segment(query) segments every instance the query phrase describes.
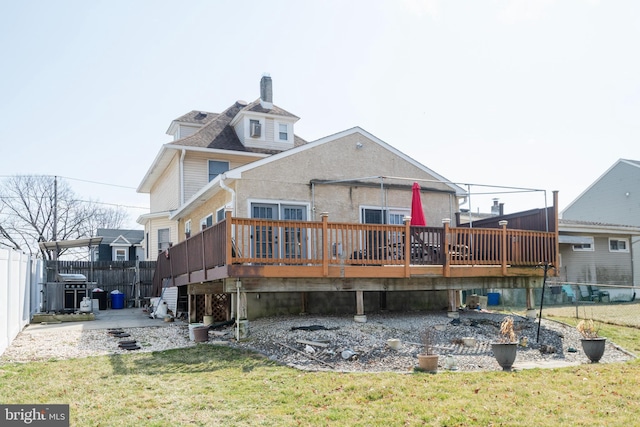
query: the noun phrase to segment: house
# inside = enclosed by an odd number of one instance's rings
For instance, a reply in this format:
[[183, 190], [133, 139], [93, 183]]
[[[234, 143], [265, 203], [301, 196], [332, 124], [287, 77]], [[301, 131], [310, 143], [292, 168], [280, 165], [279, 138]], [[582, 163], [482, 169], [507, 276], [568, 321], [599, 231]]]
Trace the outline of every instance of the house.
[[[589, 222], [593, 223], [616, 224], [640, 227], [640, 194], [637, 190], [640, 186], [640, 161], [625, 159], [619, 159], [563, 210], [561, 214], [563, 219]], [[635, 266], [640, 265], [640, 236], [636, 235], [621, 243], [629, 245], [625, 250], [630, 251]], [[640, 270], [636, 269], [633, 276], [633, 286], [640, 286]], [[619, 252], [615, 238], [609, 242], [611, 250]]]
[[[560, 221], [560, 254], [557, 281], [563, 284], [569, 284], [580, 288], [586, 295], [588, 299], [594, 298], [591, 289], [598, 288], [602, 292], [606, 292], [607, 299], [612, 302], [624, 302], [634, 300], [636, 291], [632, 288], [635, 269], [630, 246], [630, 242], [640, 236], [640, 226], [621, 225], [565, 219], [563, 217]], [[596, 298], [600, 300], [599, 294]]]
[[[610, 224], [561, 218], [558, 223], [559, 258], [553, 267], [556, 273], [551, 283], [570, 285], [581, 290], [583, 295], [578, 298], [593, 300], [595, 290], [599, 284], [609, 301], [631, 301], [634, 297], [634, 289], [630, 289], [634, 272], [630, 242], [640, 236], [640, 226]], [[554, 208], [532, 210], [503, 215], [494, 201], [491, 214], [473, 214], [473, 227], [498, 228], [498, 223], [504, 220], [508, 221], [509, 227], [531, 229], [544, 229], [554, 230], [556, 226], [550, 219], [555, 217]], [[520, 304], [524, 302], [524, 293], [516, 291], [503, 293], [503, 298], [512, 304]], [[467, 213], [459, 215], [458, 221], [461, 227], [468, 226]], [[547, 303], [568, 302], [556, 297], [545, 298]], [[492, 288], [483, 291], [491, 292]]]
[[[194, 322], [214, 311], [223, 316], [253, 317], [294, 312], [325, 312], [350, 310], [355, 302], [357, 319], [364, 319], [364, 306], [390, 309], [447, 308], [454, 316], [458, 302], [455, 291], [480, 283], [529, 289], [540, 285], [540, 272], [529, 267], [538, 263], [542, 255], [520, 250], [513, 266], [505, 259], [474, 259], [487, 251], [474, 248], [469, 231], [456, 229], [455, 216], [467, 194], [463, 189], [358, 126], [309, 142], [294, 134], [298, 117], [273, 104], [272, 80], [264, 75], [260, 83], [260, 98], [250, 103], [238, 101], [220, 114], [193, 111], [173, 121], [168, 132], [175, 140], [162, 146], [137, 190], [150, 195], [151, 212], [138, 218], [145, 229], [145, 252], [148, 259], [158, 258], [158, 294], [170, 287], [178, 287], [178, 300], [187, 300], [186, 309]], [[412, 183], [418, 182], [427, 226], [415, 229], [406, 219], [411, 213]], [[533, 232], [523, 239], [542, 238], [546, 258], [555, 256], [556, 234]], [[466, 268], [471, 262], [484, 265], [482, 269]]]
[[142, 246], [142, 242], [144, 238], [144, 230], [110, 229], [97, 228], [97, 235], [102, 238], [101, 243], [93, 249], [93, 261], [127, 261], [144, 260], [144, 252]]

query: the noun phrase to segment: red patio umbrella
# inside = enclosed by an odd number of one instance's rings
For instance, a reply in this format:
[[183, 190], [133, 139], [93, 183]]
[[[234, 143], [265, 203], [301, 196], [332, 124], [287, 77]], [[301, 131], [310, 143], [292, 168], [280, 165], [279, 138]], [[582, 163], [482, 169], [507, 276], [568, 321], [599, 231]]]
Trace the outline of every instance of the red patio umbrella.
[[426, 221], [422, 205], [420, 194], [420, 187], [418, 183], [414, 181], [412, 189], [411, 219], [410, 225], [414, 226], [426, 226]]

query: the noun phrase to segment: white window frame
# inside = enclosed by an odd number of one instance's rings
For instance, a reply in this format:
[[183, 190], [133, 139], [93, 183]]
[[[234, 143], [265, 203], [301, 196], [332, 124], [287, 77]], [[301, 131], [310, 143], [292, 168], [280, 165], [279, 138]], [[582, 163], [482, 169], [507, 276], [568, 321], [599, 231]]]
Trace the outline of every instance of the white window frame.
[[[629, 240], [624, 238], [609, 238], [609, 252], [616, 253], [628, 253], [629, 251]], [[612, 242], [616, 242], [616, 244], [619, 248], [619, 243], [623, 241], [625, 248], [623, 249], [612, 249]]]
[[572, 250], [578, 252], [592, 252], [595, 250], [594, 239], [593, 237], [585, 237], [585, 239], [589, 239], [591, 243], [585, 244], [573, 244], [572, 246]]
[[216, 223], [218, 223], [225, 219], [225, 209], [224, 207], [219, 209], [216, 212]]
[[[160, 228], [156, 231], [158, 239], [157, 245], [158, 247], [158, 253], [160, 253], [167, 249], [171, 246], [171, 228], [167, 227], [163, 227], [165, 228]], [[168, 236], [169, 240], [165, 242], [161, 242], [160, 239], [160, 232], [167, 230], [168, 232]]]
[[[207, 162], [207, 172], [208, 182], [212, 182], [215, 178], [223, 173], [227, 172], [230, 168], [230, 162], [228, 161], [212, 159], [208, 159]], [[214, 162], [219, 163], [221, 164], [226, 163], [226, 170], [215, 175], [215, 176], [211, 177], [211, 163]]]
[[[275, 136], [276, 136], [275, 140], [281, 142], [287, 142], [291, 139], [289, 138], [290, 132], [290, 127], [288, 123], [278, 122], [276, 122], [275, 130], [276, 134]], [[282, 133], [286, 133], [286, 138], [284, 139], [281, 137]], [[285, 128], [285, 132], [281, 132], [281, 128], [283, 125]]]
[[[129, 254], [128, 247], [122, 247], [114, 246], [112, 249], [112, 260], [115, 261], [128, 261], [129, 259]], [[122, 251], [124, 256], [124, 259], [118, 259], [118, 252], [119, 252]]]
[[213, 225], [214, 223], [213, 221], [214, 217], [213, 213], [211, 213], [201, 219], [200, 224], [200, 229], [202, 230], [209, 227]]
[[[266, 127], [266, 122], [265, 118], [257, 116], [247, 116], [244, 120], [243, 125], [244, 129], [245, 139], [248, 141], [265, 141], [266, 137], [265, 136], [267, 132]], [[259, 137], [251, 137], [251, 122], [252, 120], [256, 121], [260, 124], [261, 132]]]
[[[364, 210], [375, 210], [382, 211], [384, 220], [384, 224], [391, 224], [391, 216], [394, 215], [394, 216], [401, 215], [403, 218], [411, 215], [411, 210], [407, 208], [387, 207], [382, 208], [379, 206], [361, 205], [359, 211], [360, 223], [364, 223]], [[398, 224], [392, 224], [395, 225], [403, 225], [405, 222], [401, 222]]]
[[191, 219], [190, 219], [185, 222], [184, 227], [185, 237], [187, 238], [191, 237], [192, 226], [191, 225]]

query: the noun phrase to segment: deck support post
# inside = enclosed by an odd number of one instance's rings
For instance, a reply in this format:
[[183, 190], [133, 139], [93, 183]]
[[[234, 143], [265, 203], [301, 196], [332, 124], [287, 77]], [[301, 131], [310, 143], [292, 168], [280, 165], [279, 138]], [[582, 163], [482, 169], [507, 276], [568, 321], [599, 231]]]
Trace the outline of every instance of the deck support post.
[[366, 323], [367, 319], [365, 314], [364, 313], [364, 304], [363, 291], [356, 291], [356, 314], [354, 317], [354, 321], [360, 323]]
[[328, 212], [321, 212], [322, 226], [322, 269], [323, 277], [327, 277], [329, 273], [329, 251], [328, 244], [329, 246], [328, 217]]
[[451, 318], [458, 318], [459, 314], [457, 308], [458, 295], [458, 291], [451, 289], [450, 289], [446, 292], [448, 292], [448, 311], [447, 316]]
[[249, 331], [249, 323], [247, 313], [247, 295], [245, 291], [241, 291], [242, 286], [242, 282], [238, 279], [236, 281], [236, 293], [237, 313], [238, 317], [236, 319], [236, 340], [239, 341], [248, 337]]
[[196, 314], [197, 306], [197, 295], [190, 294], [188, 300], [188, 301], [189, 323], [193, 323], [197, 322], [197, 312]]
[[529, 319], [535, 319], [536, 317], [536, 310], [535, 305], [534, 290], [532, 287], [528, 286], [526, 288], [526, 317]]
[[302, 292], [301, 295], [301, 310], [300, 314], [303, 315], [307, 314], [308, 304], [308, 292]]

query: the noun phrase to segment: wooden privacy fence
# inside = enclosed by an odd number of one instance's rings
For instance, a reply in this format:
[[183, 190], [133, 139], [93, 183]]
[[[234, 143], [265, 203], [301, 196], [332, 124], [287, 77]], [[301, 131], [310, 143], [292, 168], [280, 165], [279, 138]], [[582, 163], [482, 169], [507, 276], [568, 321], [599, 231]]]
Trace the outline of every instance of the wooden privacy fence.
[[[88, 282], [94, 282], [95, 286], [100, 288], [107, 292], [118, 290], [123, 293], [129, 298], [134, 298], [134, 285], [139, 281], [140, 287], [140, 297], [152, 297], [152, 285], [153, 277], [156, 267], [156, 261], [142, 261], [138, 262], [138, 268], [136, 269], [136, 261], [97, 261], [93, 262], [81, 261], [47, 261], [46, 266], [46, 282], [56, 282], [56, 272], [66, 274], [84, 274]], [[139, 271], [136, 277], [136, 270]]]

